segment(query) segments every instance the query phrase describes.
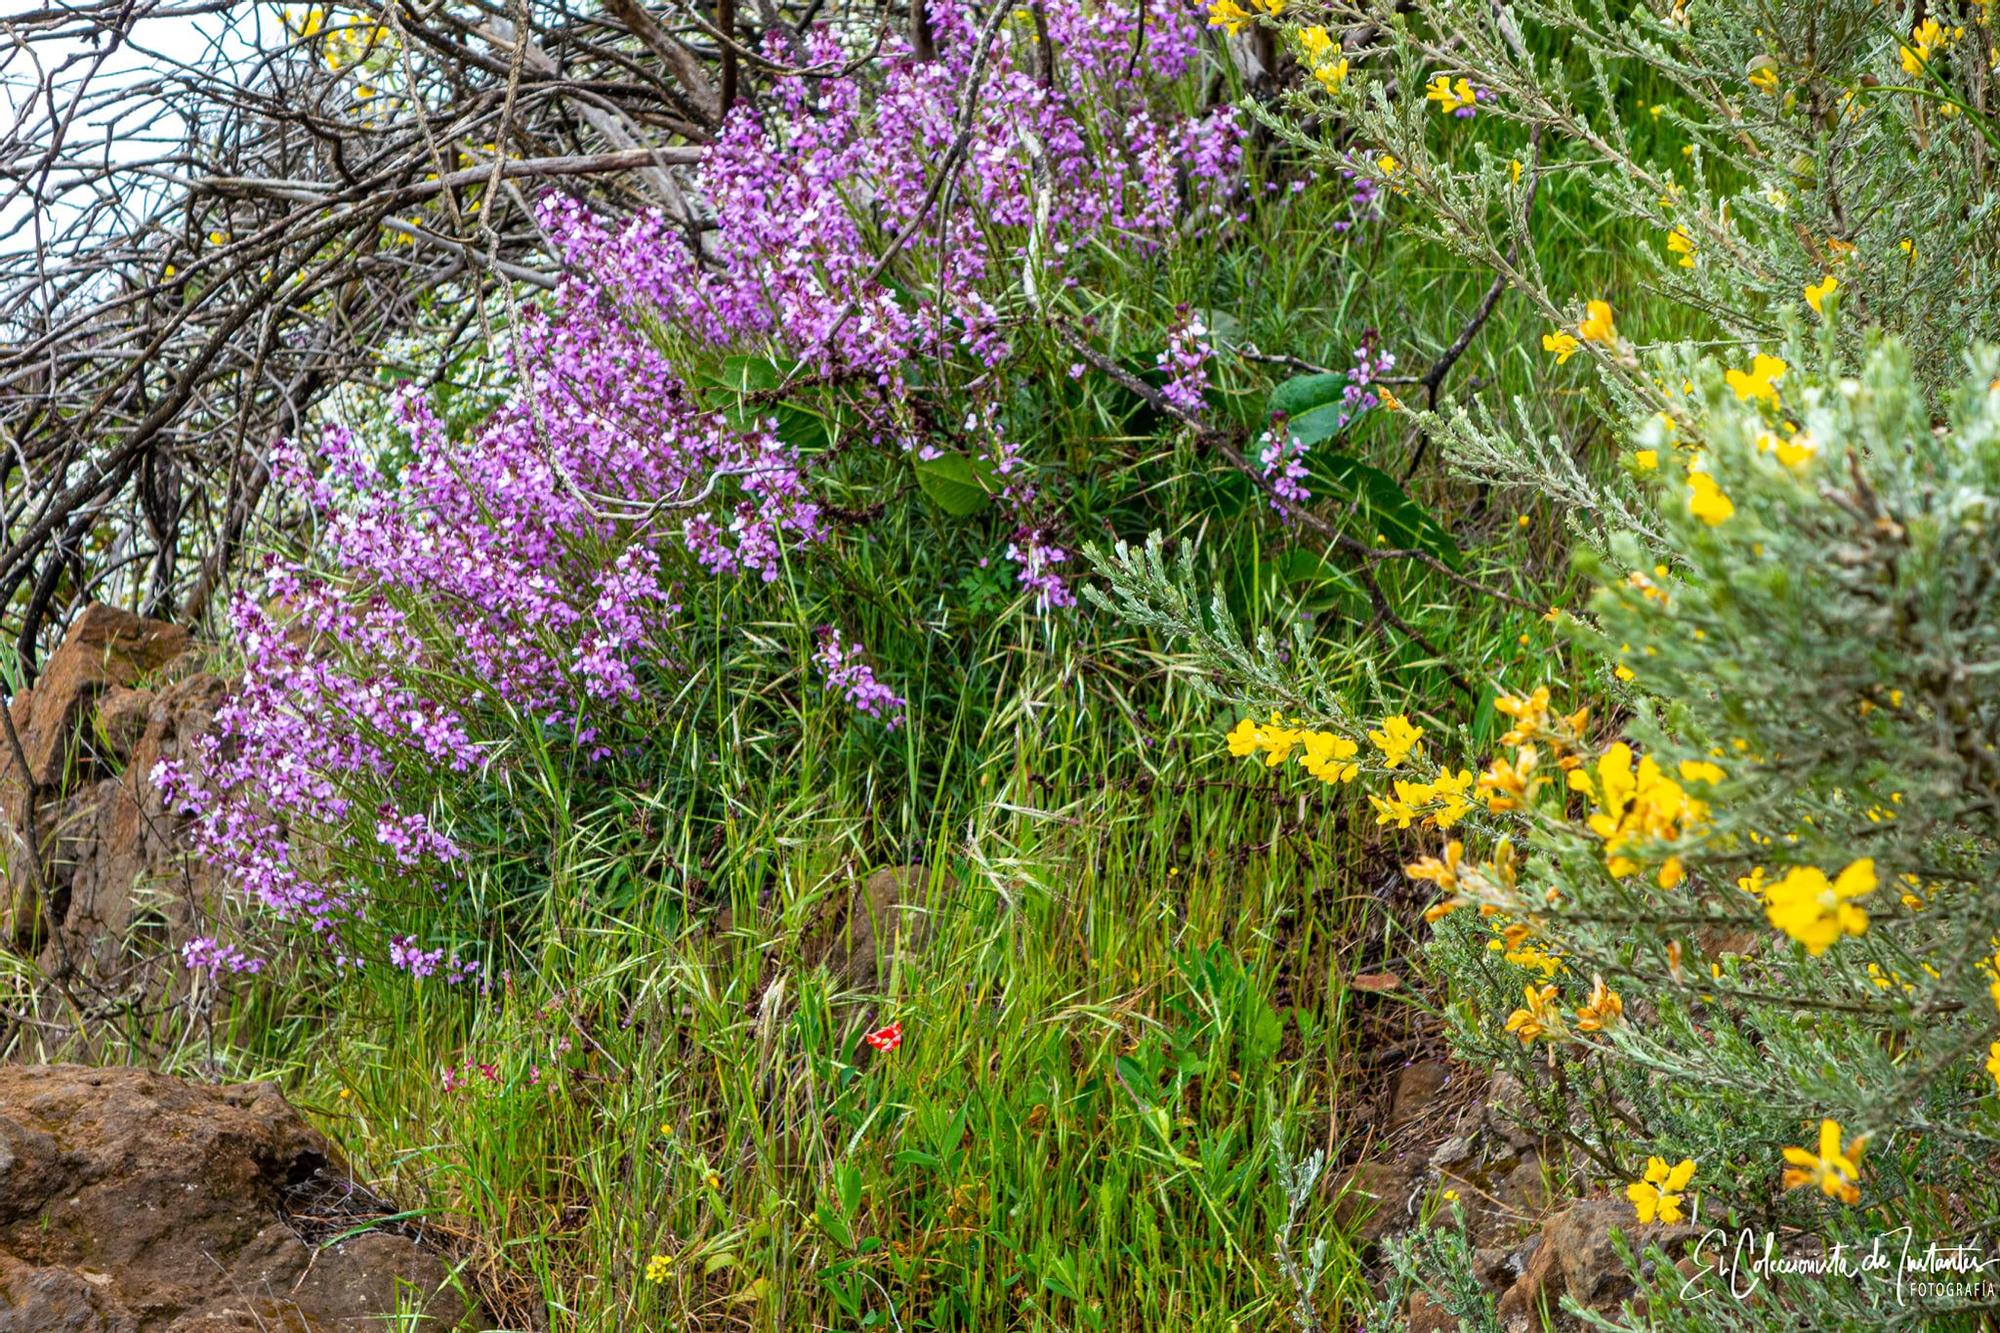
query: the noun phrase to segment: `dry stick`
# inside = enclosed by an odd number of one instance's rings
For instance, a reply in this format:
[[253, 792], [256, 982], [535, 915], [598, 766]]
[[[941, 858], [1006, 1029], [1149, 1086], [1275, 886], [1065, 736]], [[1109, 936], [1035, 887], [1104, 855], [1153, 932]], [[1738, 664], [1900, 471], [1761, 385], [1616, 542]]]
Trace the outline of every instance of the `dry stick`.
[[691, 51], [670, 33], [636, 0], [606, 0], [606, 8], [652, 51], [687, 90], [698, 111], [713, 124], [720, 124], [720, 111], [726, 111], [726, 104], [717, 108], [717, 90], [710, 84], [707, 74]]
[[[1457, 582], [1480, 593], [1522, 605], [1528, 604], [1457, 573], [1428, 553], [1412, 549], [1377, 549], [1343, 532], [1310, 510], [1296, 509], [1301, 521], [1345, 552], [1360, 559], [1357, 574], [1369, 598], [1375, 621], [1386, 624], [1433, 657], [1457, 690], [1474, 699], [1478, 692], [1444, 655], [1390, 606], [1373, 573], [1373, 564], [1390, 558], [1412, 559], [1432, 567]], [[1194, 428], [1201, 443], [1211, 446], [1271, 498], [1280, 499], [1272, 483], [1250, 462], [1226, 435], [1204, 424], [1199, 417], [1176, 408], [1156, 389], [1126, 371], [1060, 323], [1054, 330], [1075, 353], [1156, 409]]]
[[735, 0], [716, 0], [714, 21], [718, 30], [730, 39], [722, 47], [718, 98], [720, 115], [726, 117], [736, 99], [738, 77], [737, 56], [734, 39], [736, 16]]
[[[1528, 183], [1523, 195], [1519, 224], [1507, 253], [1505, 269], [1495, 275], [1473, 316], [1454, 341], [1418, 381], [1427, 393], [1426, 410], [1435, 413], [1438, 391], [1444, 378], [1464, 354], [1490, 317], [1508, 283], [1507, 270], [1512, 270], [1518, 262], [1521, 246], [1526, 235], [1539, 185], [1538, 158], [1543, 125], [1538, 123], [1530, 129]], [[1431, 438], [1428, 431], [1423, 431], [1402, 479], [1406, 484], [1421, 466]]]

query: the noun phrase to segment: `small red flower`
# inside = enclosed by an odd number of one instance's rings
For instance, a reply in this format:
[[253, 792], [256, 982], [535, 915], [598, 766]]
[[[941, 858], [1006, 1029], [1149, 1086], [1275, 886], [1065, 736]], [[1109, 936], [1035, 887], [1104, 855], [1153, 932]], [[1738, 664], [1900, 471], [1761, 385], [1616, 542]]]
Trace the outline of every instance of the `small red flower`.
[[865, 1035], [864, 1039], [867, 1044], [878, 1051], [887, 1052], [895, 1050], [902, 1041], [902, 1023], [896, 1022]]

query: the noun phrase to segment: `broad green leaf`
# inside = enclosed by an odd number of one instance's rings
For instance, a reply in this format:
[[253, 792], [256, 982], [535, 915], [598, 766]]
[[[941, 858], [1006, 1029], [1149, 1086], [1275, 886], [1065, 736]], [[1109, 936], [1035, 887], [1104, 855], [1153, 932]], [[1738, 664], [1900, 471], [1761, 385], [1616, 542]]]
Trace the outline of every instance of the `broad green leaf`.
[[1334, 452], [1309, 458], [1311, 468], [1331, 479], [1342, 490], [1358, 512], [1391, 547], [1424, 550], [1456, 568], [1462, 563], [1462, 554], [1450, 534], [1389, 475], [1346, 454]]
[[1343, 395], [1350, 378], [1345, 373], [1331, 372], [1297, 376], [1278, 385], [1271, 394], [1267, 409], [1270, 414], [1284, 414], [1288, 419], [1289, 428], [1302, 444], [1310, 446], [1333, 437], [1341, 430], [1348, 407]]
[[929, 498], [947, 513], [955, 517], [966, 518], [982, 512], [990, 503], [991, 468], [989, 464], [977, 463], [961, 454], [945, 453], [931, 460], [916, 459], [914, 465], [919, 486]]

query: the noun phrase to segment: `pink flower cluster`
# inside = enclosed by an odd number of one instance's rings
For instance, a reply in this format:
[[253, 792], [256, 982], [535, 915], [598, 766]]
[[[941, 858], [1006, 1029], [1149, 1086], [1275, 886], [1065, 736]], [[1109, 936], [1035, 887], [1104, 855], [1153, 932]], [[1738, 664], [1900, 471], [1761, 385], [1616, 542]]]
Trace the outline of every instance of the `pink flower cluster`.
[[[1289, 430], [1266, 430], [1258, 440], [1258, 458], [1263, 476], [1270, 483], [1272, 509], [1288, 522], [1293, 511], [1309, 502], [1312, 493], [1305, 483], [1309, 473], [1305, 460], [1307, 446]], [[1336, 416], [1336, 429], [1343, 430], [1364, 412], [1380, 405], [1380, 396], [1372, 386], [1396, 365], [1395, 354], [1382, 348], [1371, 330], [1355, 349], [1347, 383], [1342, 390], [1342, 406]]]
[[[194, 820], [199, 845], [257, 905], [309, 928], [347, 958], [346, 924], [367, 916], [369, 881], [433, 887], [454, 877], [464, 854], [448, 832], [399, 800], [406, 765], [477, 784], [496, 759], [494, 717], [523, 718], [572, 741], [585, 761], [609, 754], [619, 716], [690, 651], [680, 594], [697, 577], [774, 581], [832, 535], [814, 484], [821, 461], [781, 438], [777, 401], [794, 382], [841, 394], [867, 443], [923, 458], [960, 450], [996, 476], [1019, 582], [1042, 610], [1071, 605], [1057, 523], [1007, 413], [1023, 292], [1055, 292], [1083, 281], [1082, 258], [1105, 246], [1146, 255], [1174, 245], [1189, 213], [1219, 214], [1239, 190], [1242, 134], [1232, 109], [1180, 116], [1165, 86], [1190, 71], [1203, 29], [1192, 5], [1110, 1], [1048, 10], [1049, 63], [1031, 24], [1003, 25], [972, 106], [962, 170], [941, 194], [930, 187], [953, 144], [979, 41], [972, 10], [941, 0], [928, 11], [940, 58], [921, 62], [897, 44], [846, 74], [778, 77], [757, 106], [738, 105], [697, 171], [692, 193], [713, 223], [692, 235], [654, 213], [612, 223], [565, 196], [544, 199], [538, 218], [567, 267], [553, 300], [527, 313], [509, 350], [514, 390], [478, 429], [456, 436], [415, 391], [396, 398], [393, 451], [331, 428], [311, 447], [278, 450], [273, 477], [304, 509], [317, 537], [306, 560], [273, 562], [260, 597], [239, 596], [231, 611], [245, 670], [211, 737], [185, 769], [163, 764], [159, 777]], [[816, 654], [825, 683], [863, 714], [896, 726], [904, 702], [833, 632]], [[965, 366], [962, 427], [911, 408], [913, 367]], [[1171, 393], [1198, 404], [1208, 355], [1198, 323], [1183, 316], [1167, 354]], [[733, 359], [755, 361], [782, 382], [762, 400], [720, 402], [715, 371]], [[446, 946], [394, 935], [388, 961], [417, 977], [459, 968]], [[821, 71], [850, 60], [836, 36], [817, 32], [805, 56]], [[189, 966], [240, 970], [246, 962], [212, 941], [189, 953]]]
[[820, 629], [820, 645], [814, 656], [827, 690], [842, 694], [857, 711], [884, 722], [892, 729], [901, 724], [906, 701], [876, 679], [872, 669], [863, 659], [861, 645], [845, 643], [837, 627], [827, 626]]

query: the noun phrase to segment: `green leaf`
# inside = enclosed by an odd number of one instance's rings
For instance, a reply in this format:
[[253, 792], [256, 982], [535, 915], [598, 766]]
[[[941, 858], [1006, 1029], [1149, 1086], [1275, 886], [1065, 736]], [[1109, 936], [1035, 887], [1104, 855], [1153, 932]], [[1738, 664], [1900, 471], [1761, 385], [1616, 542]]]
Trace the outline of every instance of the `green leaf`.
[[930, 499], [948, 514], [960, 518], [968, 518], [981, 512], [991, 503], [992, 474], [991, 463], [977, 462], [957, 453], [944, 453], [932, 459], [916, 459], [914, 465], [919, 486]]
[[846, 1220], [835, 1210], [822, 1203], [815, 1208], [815, 1213], [820, 1229], [831, 1238], [843, 1249], [852, 1249], [853, 1243], [851, 1230]]
[[1348, 406], [1343, 395], [1350, 378], [1346, 373], [1330, 372], [1297, 376], [1282, 383], [1273, 390], [1268, 403], [1268, 414], [1285, 414], [1290, 429], [1303, 445], [1310, 446], [1336, 436], [1345, 424]]
[[851, 1218], [857, 1214], [860, 1205], [863, 1185], [862, 1174], [859, 1168], [849, 1163], [843, 1163], [835, 1166], [833, 1174], [841, 1208], [845, 1216]]
[[1351, 456], [1336, 452], [1312, 457], [1310, 467], [1329, 478], [1343, 491], [1355, 509], [1392, 548], [1424, 550], [1457, 569], [1462, 563], [1462, 555], [1451, 535], [1389, 475]]

